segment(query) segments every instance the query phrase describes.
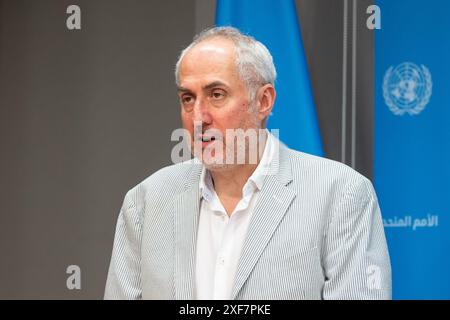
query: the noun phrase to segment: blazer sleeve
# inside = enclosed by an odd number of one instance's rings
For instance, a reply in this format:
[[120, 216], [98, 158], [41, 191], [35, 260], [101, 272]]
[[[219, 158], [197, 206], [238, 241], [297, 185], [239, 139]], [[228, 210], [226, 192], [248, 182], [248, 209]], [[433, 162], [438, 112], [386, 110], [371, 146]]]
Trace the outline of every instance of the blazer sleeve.
[[108, 273], [104, 297], [106, 299], [141, 299], [142, 295], [141, 285], [140, 254], [142, 227], [142, 223], [138, 207], [134, 198], [134, 192], [130, 190], [125, 197], [117, 222], [111, 260]]
[[380, 210], [376, 196], [370, 181], [362, 176], [359, 176], [349, 184], [332, 215], [325, 238], [325, 245], [322, 255], [325, 278], [323, 293], [323, 299], [391, 299], [391, 273], [390, 260], [382, 222]]

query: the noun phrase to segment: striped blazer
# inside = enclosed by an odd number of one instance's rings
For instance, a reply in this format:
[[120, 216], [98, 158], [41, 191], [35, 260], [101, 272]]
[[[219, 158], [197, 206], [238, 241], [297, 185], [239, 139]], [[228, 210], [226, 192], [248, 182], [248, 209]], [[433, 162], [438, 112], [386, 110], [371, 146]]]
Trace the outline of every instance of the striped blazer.
[[[232, 299], [391, 299], [391, 268], [378, 201], [370, 181], [347, 166], [337, 162], [295, 151], [280, 144], [279, 154], [271, 163], [271, 174], [267, 175], [249, 225], [238, 266], [232, 292]], [[150, 176], [127, 193], [118, 217], [112, 255], [105, 290], [105, 299], [194, 299], [196, 232], [198, 223], [200, 199], [199, 182], [202, 165], [192, 161], [165, 167]]]

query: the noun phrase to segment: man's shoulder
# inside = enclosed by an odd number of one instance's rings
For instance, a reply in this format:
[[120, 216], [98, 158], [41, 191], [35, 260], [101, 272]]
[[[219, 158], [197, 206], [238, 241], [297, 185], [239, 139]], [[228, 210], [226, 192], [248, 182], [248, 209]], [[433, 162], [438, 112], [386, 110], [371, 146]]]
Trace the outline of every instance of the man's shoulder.
[[337, 161], [330, 159], [298, 151], [292, 149], [288, 149], [290, 158], [293, 177], [299, 179], [306, 179], [312, 181], [323, 183], [355, 184], [366, 183], [370, 183], [369, 179], [354, 169], [347, 165]]
[[180, 186], [190, 178], [197, 170], [199, 174], [203, 165], [194, 159], [191, 160], [186, 161], [179, 163], [170, 165], [162, 168], [158, 170], [143, 180], [141, 184], [149, 186], [155, 184], [168, 184], [174, 187]]
[[167, 166], [156, 171], [136, 185], [127, 192], [127, 197], [131, 197], [135, 199], [139, 202], [145, 198], [148, 199], [147, 195], [151, 195], [155, 197], [169, 197], [180, 193], [196, 180], [196, 176], [199, 176], [201, 171], [202, 165], [196, 159], [183, 162]]

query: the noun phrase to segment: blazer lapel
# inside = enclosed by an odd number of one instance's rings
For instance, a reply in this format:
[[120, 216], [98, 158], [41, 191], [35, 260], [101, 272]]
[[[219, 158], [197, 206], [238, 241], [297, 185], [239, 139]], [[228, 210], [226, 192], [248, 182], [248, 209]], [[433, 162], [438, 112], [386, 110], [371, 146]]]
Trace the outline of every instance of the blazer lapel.
[[198, 185], [201, 167], [194, 169], [190, 179], [186, 184], [189, 186], [187, 190], [179, 195], [175, 200], [174, 205], [174, 218], [175, 246], [174, 269], [175, 299], [180, 300], [190, 300], [194, 299], [195, 274], [195, 261], [196, 243], [198, 222], [200, 195]]
[[271, 174], [266, 177], [264, 184], [260, 192], [259, 198], [252, 216], [248, 229], [247, 236], [242, 249], [240, 258], [237, 269], [231, 298], [234, 299], [247, 279], [253, 269], [259, 258], [286, 212], [296, 194], [287, 187], [292, 178], [289, 156], [286, 147], [280, 144], [279, 155], [273, 161], [270, 169]]

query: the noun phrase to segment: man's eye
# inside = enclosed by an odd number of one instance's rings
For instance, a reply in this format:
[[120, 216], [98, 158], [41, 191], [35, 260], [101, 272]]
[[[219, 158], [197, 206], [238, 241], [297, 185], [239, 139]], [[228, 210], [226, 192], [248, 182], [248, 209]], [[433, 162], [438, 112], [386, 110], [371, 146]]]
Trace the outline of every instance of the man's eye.
[[215, 100], [222, 99], [225, 97], [225, 93], [221, 91], [213, 91], [212, 94], [212, 98], [217, 99]]
[[183, 104], [189, 104], [193, 102], [194, 100], [192, 96], [183, 96], [182, 99], [181, 98]]

